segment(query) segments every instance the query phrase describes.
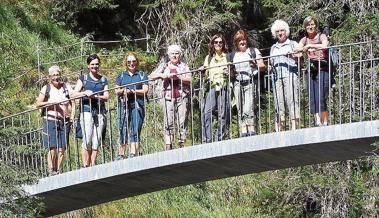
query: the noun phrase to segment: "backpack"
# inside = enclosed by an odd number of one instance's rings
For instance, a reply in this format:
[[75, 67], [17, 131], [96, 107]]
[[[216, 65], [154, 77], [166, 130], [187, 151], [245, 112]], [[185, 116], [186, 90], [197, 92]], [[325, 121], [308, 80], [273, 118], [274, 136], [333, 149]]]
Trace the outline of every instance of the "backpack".
[[[255, 48], [251, 47], [249, 48], [250, 52], [249, 55], [251, 59], [255, 59], [256, 57], [256, 55]], [[228, 62], [232, 62], [234, 58], [236, 51], [234, 51], [230, 53], [227, 58], [228, 60]]]
[[[45, 94], [44, 94], [45, 96], [43, 101], [46, 102], [50, 98], [51, 84], [47, 84], [46, 87]], [[70, 97], [67, 87], [65, 83], [63, 83], [63, 91], [65, 95], [66, 98], [69, 99], [70, 99]], [[46, 108], [42, 108], [41, 111], [41, 115], [40, 113], [41, 117], [42, 117], [46, 115], [46, 110], [47, 110]], [[70, 103], [71, 105], [71, 102]]]
[[[334, 68], [336, 68], [338, 64], [338, 60], [337, 49], [334, 47], [328, 49], [328, 54], [330, 57], [331, 63]], [[331, 29], [327, 26], [323, 29], [322, 33], [324, 34], [329, 38], [331, 35]], [[329, 60], [329, 57], [328, 58]]]

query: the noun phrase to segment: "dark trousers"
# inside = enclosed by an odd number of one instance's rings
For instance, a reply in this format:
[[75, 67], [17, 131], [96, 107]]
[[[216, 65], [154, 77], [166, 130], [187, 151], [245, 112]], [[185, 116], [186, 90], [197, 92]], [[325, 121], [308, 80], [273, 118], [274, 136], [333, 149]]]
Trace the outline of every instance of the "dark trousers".
[[229, 94], [226, 87], [223, 87], [219, 92], [214, 89], [210, 89], [206, 96], [205, 101], [202, 108], [202, 141], [206, 143], [212, 142], [212, 125], [214, 121], [212, 118], [213, 112], [217, 112], [217, 124], [218, 122], [217, 131], [217, 141], [221, 141], [224, 137], [225, 133], [229, 126], [230, 110], [230, 101]]

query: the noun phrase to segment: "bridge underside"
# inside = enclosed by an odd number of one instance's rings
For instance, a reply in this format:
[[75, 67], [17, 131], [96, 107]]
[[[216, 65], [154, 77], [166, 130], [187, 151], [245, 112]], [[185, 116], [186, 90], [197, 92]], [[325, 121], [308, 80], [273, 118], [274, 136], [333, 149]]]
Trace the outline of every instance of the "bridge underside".
[[46, 216], [49, 216], [102, 203], [137, 195], [200, 182], [246, 174], [321, 163], [354, 159], [372, 155], [375, 148], [372, 143], [379, 139], [379, 121], [364, 122], [306, 129], [261, 135], [206, 144], [163, 152], [105, 164], [70, 172], [59, 175], [41, 179], [38, 184], [25, 186], [25, 191], [43, 198], [46, 205]]

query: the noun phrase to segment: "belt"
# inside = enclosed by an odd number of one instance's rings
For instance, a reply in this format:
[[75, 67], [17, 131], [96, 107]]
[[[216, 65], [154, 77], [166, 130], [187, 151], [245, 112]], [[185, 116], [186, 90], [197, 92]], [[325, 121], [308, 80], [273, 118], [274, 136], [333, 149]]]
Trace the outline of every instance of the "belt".
[[63, 122], [65, 121], [69, 121], [71, 119], [67, 117], [65, 118], [60, 117], [49, 114], [46, 116], [44, 117], [48, 120], [52, 120], [47, 118], [53, 118], [52, 122], [53, 121], [56, 121], [54, 120]]

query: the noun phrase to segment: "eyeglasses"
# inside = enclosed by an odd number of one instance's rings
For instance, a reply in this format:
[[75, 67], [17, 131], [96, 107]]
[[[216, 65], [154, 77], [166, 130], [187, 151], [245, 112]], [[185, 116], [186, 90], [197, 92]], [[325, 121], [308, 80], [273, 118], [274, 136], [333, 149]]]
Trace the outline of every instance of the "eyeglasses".
[[223, 41], [214, 41], [213, 44], [216, 45], [218, 44], [221, 45], [223, 44]]
[[174, 54], [176, 56], [181, 54], [178, 52], [174, 52], [169, 54], [173, 56]]
[[59, 75], [51, 75], [51, 80], [53, 81], [57, 81], [58, 82], [62, 80], [61, 76]]
[[128, 64], [132, 63], [136, 63], [138, 61], [134, 60], [128, 60], [127, 62]]

